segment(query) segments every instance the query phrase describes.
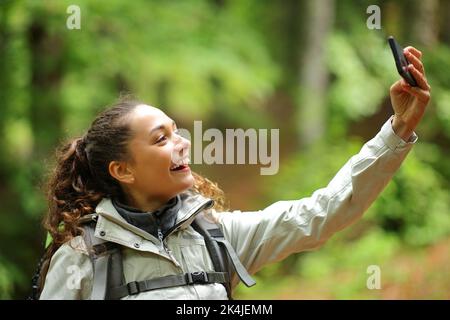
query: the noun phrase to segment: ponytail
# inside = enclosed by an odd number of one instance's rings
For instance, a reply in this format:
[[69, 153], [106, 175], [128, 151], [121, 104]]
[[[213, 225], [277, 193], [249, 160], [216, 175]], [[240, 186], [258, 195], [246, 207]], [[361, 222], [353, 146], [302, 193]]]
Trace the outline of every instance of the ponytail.
[[96, 206], [104, 195], [103, 193], [97, 190], [89, 165], [85, 149], [86, 144], [84, 138], [77, 138], [64, 145], [57, 150], [56, 165], [48, 184], [47, 196], [49, 207], [48, 213], [44, 220], [44, 226], [52, 238], [52, 243], [48, 253], [52, 255], [60, 245], [81, 234], [81, 229], [78, 225], [79, 218], [94, 211]]

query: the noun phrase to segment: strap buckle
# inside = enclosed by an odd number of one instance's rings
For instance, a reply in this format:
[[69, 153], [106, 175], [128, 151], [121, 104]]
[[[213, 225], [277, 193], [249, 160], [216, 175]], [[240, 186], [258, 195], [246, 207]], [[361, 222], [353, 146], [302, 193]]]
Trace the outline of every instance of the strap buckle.
[[127, 284], [128, 293], [129, 295], [133, 295], [137, 294], [141, 292], [139, 282], [135, 281]]
[[201, 283], [208, 283], [208, 278], [207, 273], [202, 271], [198, 271], [198, 272], [187, 273], [186, 276], [186, 280], [188, 284]]

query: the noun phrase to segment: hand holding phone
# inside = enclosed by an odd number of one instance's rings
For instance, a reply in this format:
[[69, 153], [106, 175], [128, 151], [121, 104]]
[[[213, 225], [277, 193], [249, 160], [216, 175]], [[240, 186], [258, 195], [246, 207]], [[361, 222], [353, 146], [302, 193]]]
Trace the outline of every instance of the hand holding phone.
[[393, 36], [389, 36], [388, 41], [392, 51], [397, 69], [398, 73], [405, 79], [407, 83], [413, 87], [417, 87], [418, 85], [415, 79], [408, 69], [409, 62], [405, 56], [402, 48], [397, 42], [394, 38]]
[[[389, 41], [396, 63], [398, 71], [403, 78], [396, 81], [390, 88], [390, 94], [394, 115], [392, 119], [392, 128], [395, 134], [401, 138], [406, 142], [410, 142], [414, 131], [424, 115], [425, 110], [430, 100], [430, 86], [425, 75], [425, 69], [422, 60], [422, 52], [411, 46], [408, 47], [404, 50], [396, 43], [393, 37], [389, 37]], [[405, 58], [408, 57], [409, 61]]]

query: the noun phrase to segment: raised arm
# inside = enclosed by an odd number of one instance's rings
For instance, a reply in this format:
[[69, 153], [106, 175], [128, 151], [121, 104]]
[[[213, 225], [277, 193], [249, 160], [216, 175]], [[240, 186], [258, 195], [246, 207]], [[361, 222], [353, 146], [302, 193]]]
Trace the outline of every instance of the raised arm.
[[[213, 213], [213, 217], [219, 221], [226, 237], [231, 243], [250, 273], [254, 273], [266, 264], [281, 260], [293, 253], [317, 248], [335, 233], [357, 220], [367, 210], [391, 179], [418, 138], [413, 131], [421, 119], [430, 96], [428, 84], [424, 75], [423, 65], [420, 61], [421, 54], [416, 49], [408, 47], [405, 52], [409, 60], [414, 65], [409, 67], [420, 87], [412, 88], [403, 80], [397, 81], [391, 88], [391, 98], [394, 114], [383, 126], [379, 133], [362, 147], [361, 151], [352, 157], [339, 171], [327, 186], [314, 192], [310, 197], [291, 201], [279, 201], [264, 209], [256, 212], [247, 212], [235, 211], [231, 213]], [[232, 281], [235, 286], [238, 282], [236, 276]]]

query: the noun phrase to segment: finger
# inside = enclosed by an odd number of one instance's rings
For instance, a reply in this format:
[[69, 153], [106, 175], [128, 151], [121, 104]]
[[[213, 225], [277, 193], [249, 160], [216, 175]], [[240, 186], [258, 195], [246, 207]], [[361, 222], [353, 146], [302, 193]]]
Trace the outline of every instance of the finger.
[[408, 67], [408, 71], [412, 74], [418, 85], [421, 89], [429, 91], [430, 87], [424, 75], [411, 64]]
[[411, 53], [419, 59], [421, 59], [422, 55], [422, 52], [415, 48], [411, 46], [406, 46], [408, 47], [404, 48], [404, 52], [407, 51]]
[[402, 87], [403, 91], [404, 91], [410, 94], [415, 97], [420, 101], [424, 102], [426, 105], [430, 99], [430, 92], [417, 87], [412, 87], [408, 84], [405, 84], [407, 85]]
[[410, 63], [414, 65], [414, 67], [418, 70], [423, 74], [425, 74], [425, 72], [423, 64], [418, 58], [408, 51], [407, 51], [405, 55]]

